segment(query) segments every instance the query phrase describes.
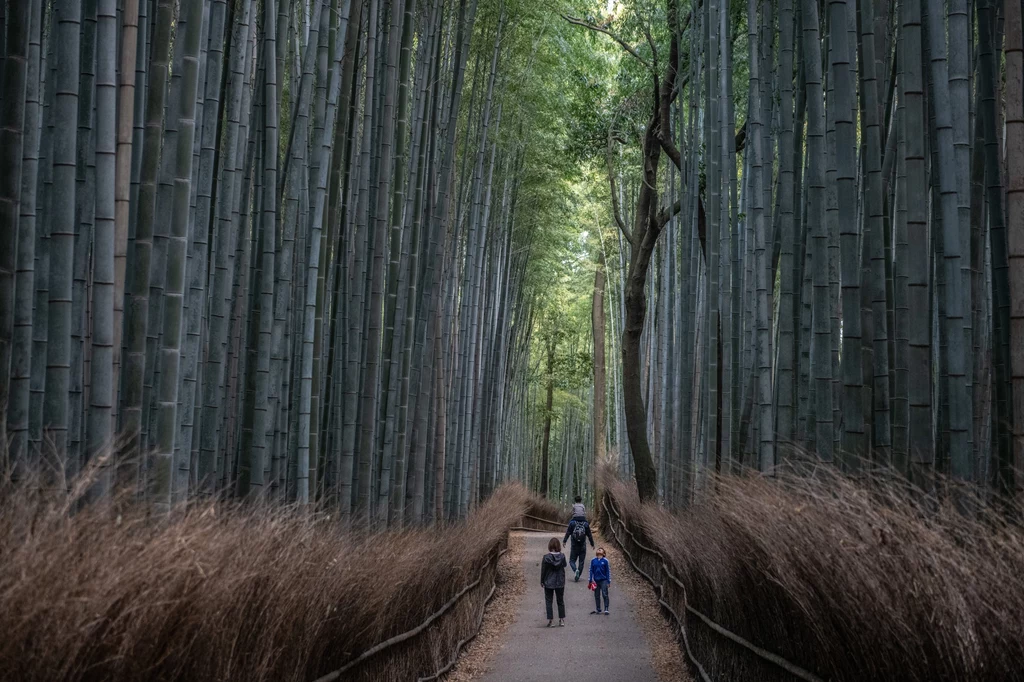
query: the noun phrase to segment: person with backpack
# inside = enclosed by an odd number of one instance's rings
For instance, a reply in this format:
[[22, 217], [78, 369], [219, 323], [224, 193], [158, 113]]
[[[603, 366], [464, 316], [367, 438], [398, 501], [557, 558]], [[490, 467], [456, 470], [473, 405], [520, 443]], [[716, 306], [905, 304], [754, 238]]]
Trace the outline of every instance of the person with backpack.
[[575, 572], [574, 581], [578, 582], [582, 573], [584, 562], [586, 558], [586, 544], [588, 540], [591, 547], [595, 546], [589, 523], [585, 520], [575, 518], [570, 521], [565, 535], [562, 542], [566, 542], [572, 537], [569, 563], [569, 567]]
[[609, 616], [609, 600], [608, 591], [611, 580], [609, 563], [604, 548], [596, 548], [595, 557], [591, 562], [589, 573], [589, 583], [595, 594], [596, 609], [591, 614], [602, 614], [602, 595], [604, 602], [604, 614]]
[[564, 627], [565, 610], [564, 595], [566, 558], [561, 551], [561, 545], [557, 538], [551, 538], [548, 544], [548, 552], [543, 558], [541, 564], [541, 584], [544, 589], [546, 613], [548, 621], [547, 626], [552, 628], [553, 620], [553, 613], [552, 602], [553, 598], [557, 598], [559, 620], [558, 625]]

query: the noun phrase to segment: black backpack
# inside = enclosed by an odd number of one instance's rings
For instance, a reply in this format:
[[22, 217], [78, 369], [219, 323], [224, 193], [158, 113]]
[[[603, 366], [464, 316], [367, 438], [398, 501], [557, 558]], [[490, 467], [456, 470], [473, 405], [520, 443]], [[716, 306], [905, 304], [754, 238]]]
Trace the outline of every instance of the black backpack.
[[584, 522], [578, 521], [575, 524], [572, 534], [573, 543], [584, 543], [586, 536], [586, 526]]

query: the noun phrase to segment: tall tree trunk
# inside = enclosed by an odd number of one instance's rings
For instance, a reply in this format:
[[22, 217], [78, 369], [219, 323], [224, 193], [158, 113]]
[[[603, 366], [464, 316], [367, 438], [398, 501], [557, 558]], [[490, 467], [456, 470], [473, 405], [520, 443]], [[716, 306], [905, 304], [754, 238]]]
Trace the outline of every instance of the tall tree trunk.
[[[33, 363], [35, 327], [46, 328], [41, 318], [44, 310], [34, 309], [37, 283], [36, 246], [41, 234], [40, 203], [37, 194], [41, 153], [42, 117], [41, 104], [43, 67], [41, 46], [44, 2], [33, 2], [28, 33], [25, 100], [23, 149], [20, 176], [17, 180], [20, 184], [19, 211], [17, 230], [17, 270], [14, 283], [14, 301], [9, 393], [6, 417], [6, 437], [0, 451], [9, 443], [9, 462], [12, 476], [16, 481], [32, 453], [29, 452], [32, 396], [32, 377], [43, 363], [38, 355]], [[5, 432], [0, 427], [0, 438]]]
[[213, 491], [219, 462], [222, 455], [222, 422], [227, 410], [220, 410], [225, 403], [228, 362], [227, 354], [231, 329], [231, 289], [237, 268], [243, 268], [244, 264], [236, 263], [235, 251], [242, 238], [237, 219], [237, 198], [242, 192], [242, 164], [237, 159], [246, 157], [247, 135], [243, 119], [248, 92], [245, 88], [248, 38], [253, 22], [253, 2], [244, 2], [234, 8], [234, 22], [230, 47], [227, 98], [225, 102], [225, 132], [221, 148], [220, 179], [218, 187], [213, 246], [214, 262], [210, 305], [209, 348], [203, 375], [203, 404], [205, 413], [201, 425], [199, 467], [197, 474], [200, 489], [206, 492]]
[[903, 3], [900, 54], [904, 61], [901, 97], [905, 102], [907, 140], [906, 144], [908, 271], [908, 305], [910, 320], [908, 327], [909, 423], [909, 445], [911, 480], [922, 486], [930, 486], [934, 457], [931, 386], [932, 366], [930, 305], [927, 208], [927, 180], [925, 154], [926, 121], [923, 94], [924, 83], [922, 61], [921, 0]]
[[[115, 258], [116, 248], [115, 226], [116, 106], [116, 1], [101, 0], [98, 7], [96, 105], [96, 180], [95, 229], [92, 259], [92, 350], [90, 388], [90, 402], [85, 454], [87, 458], [98, 455], [110, 444], [113, 433], [111, 423], [114, 396], [113, 375]], [[95, 494], [102, 496], [109, 484], [104, 466]]]
[[[201, 444], [202, 424], [206, 416], [200, 402], [199, 388], [203, 369], [201, 346], [204, 340], [208, 342], [209, 310], [207, 301], [210, 276], [210, 236], [214, 218], [213, 207], [216, 151], [220, 141], [223, 100], [221, 89], [226, 85], [224, 63], [227, 13], [227, 1], [220, 0], [211, 6], [209, 20], [209, 47], [206, 51], [206, 74], [197, 170], [197, 183], [193, 183], [196, 198], [191, 225], [189, 276], [186, 304], [186, 327], [182, 359], [181, 402], [180, 429], [175, 456], [179, 460], [175, 472], [174, 497], [177, 502], [188, 496], [193, 478], [197, 476]], [[223, 192], [225, 187], [222, 183], [218, 188]]]
[[[657, 496], [657, 477], [646, 432], [647, 417], [641, 378], [641, 341], [647, 304], [645, 289], [650, 262], [657, 239], [667, 221], [680, 205], [658, 212], [658, 169], [663, 146], [667, 149], [673, 162], [681, 170], [679, 154], [669, 139], [670, 124], [669, 113], [676, 80], [679, 36], [676, 29], [678, 6], [675, 0], [669, 2], [668, 26], [672, 33], [670, 54], [666, 68], [666, 75], [659, 84], [655, 78], [655, 106], [643, 137], [643, 179], [635, 206], [632, 229], [628, 236], [631, 247], [625, 294], [625, 319], [622, 337], [623, 372], [623, 397], [626, 426], [635, 469], [638, 492], [642, 500], [655, 500]], [[622, 219], [616, 221], [625, 229]]]
[[330, 143], [333, 131], [337, 125], [338, 103], [342, 86], [342, 62], [341, 37], [346, 32], [350, 6], [350, 2], [345, 0], [341, 24], [333, 51], [328, 98], [324, 126], [319, 140], [314, 140], [314, 150], [319, 149], [318, 175], [315, 179], [314, 196], [312, 203], [309, 255], [303, 320], [299, 415], [297, 486], [296, 498], [299, 504], [306, 504], [309, 500], [309, 473], [311, 450], [314, 457], [318, 454], [313, 446], [314, 442], [310, 428], [312, 391], [314, 367], [315, 315], [319, 293], [319, 288], [322, 224], [325, 213], [330, 165], [328, 161], [331, 155]]
[[997, 105], [998, 62], [995, 45], [996, 11], [992, 0], [980, 0], [977, 4], [979, 51], [979, 87], [984, 135], [986, 201], [988, 205], [989, 235], [989, 256], [991, 260], [991, 276], [993, 331], [991, 344], [993, 351], [992, 380], [995, 406], [992, 425], [995, 461], [991, 469], [994, 487], [1003, 495], [1011, 495], [1017, 486], [1017, 474], [1014, 469], [1011, 435], [1012, 424], [1010, 348], [1010, 289], [1008, 273], [1008, 244], [1003, 206], [1003, 186], [1001, 178]]
[[819, 32], [818, 3], [814, 0], [802, 0], [802, 21], [804, 66], [807, 92], [807, 223], [811, 238], [810, 261], [813, 283], [811, 365], [814, 399], [814, 445], [821, 461], [829, 462], [833, 460], [834, 432], [831, 351], [831, 305], [827, 261], [828, 236], [825, 215], [825, 174], [826, 160], [824, 94], [822, 84], [822, 63]]
[[863, 126], [866, 139], [866, 161], [862, 164], [867, 174], [864, 207], [866, 218], [865, 250], [870, 262], [861, 264], [867, 284], [862, 295], [870, 305], [870, 321], [873, 334], [871, 341], [872, 355], [873, 432], [869, 434], [872, 454], [884, 465], [891, 464], [890, 371], [888, 313], [886, 276], [885, 235], [888, 231], [883, 195], [882, 150], [882, 124], [878, 88], [879, 74], [876, 73], [874, 0], [859, 0], [860, 15], [861, 79]]
[[[350, 352], [350, 364], [358, 357], [362, 376], [362, 393], [356, 388], [360, 385], [354, 366], [348, 371], [353, 373], [351, 395], [353, 452], [357, 454], [357, 512], [363, 521], [368, 523], [372, 515], [372, 481], [375, 394], [377, 378], [377, 352], [369, 350], [375, 325], [379, 334], [379, 322], [370, 319], [370, 339], [364, 334], [363, 296], [358, 293], [353, 302], [355, 313], [352, 328], [363, 339], [360, 352]], [[367, 252], [363, 244], [367, 231], [373, 230], [373, 237], [378, 234], [371, 207], [369, 185], [373, 167], [371, 133], [376, 127], [373, 115], [376, 69], [378, 0], [368, 0], [368, 17], [363, 133], [361, 156], [361, 183], [357, 223], [360, 235], [356, 248], [356, 263]], [[365, 263], [357, 272], [353, 284], [359, 293], [364, 290], [364, 283], [359, 277], [366, 268]], [[376, 248], [383, 248], [382, 238], [377, 243]]]
[[49, 237], [48, 331], [46, 380], [43, 413], [43, 423], [58, 458], [66, 455], [68, 441], [72, 314], [72, 276], [74, 264], [75, 209], [76, 187], [75, 175], [78, 140], [78, 117], [81, 5], [81, 0], [73, 0], [59, 7], [56, 30], [56, 95], [54, 117], [53, 180]]
[[1006, 80], [1005, 90], [1006, 112], [1007, 209], [1008, 254], [1010, 294], [1010, 309], [1009, 313], [1012, 383], [1013, 469], [1018, 474], [1013, 491], [1018, 497], [1024, 489], [1024, 481], [1020, 472], [1024, 471], [1024, 27], [1021, 2], [1015, 0], [1005, 2], [1005, 58]]
[[594, 493], [595, 505], [600, 505], [600, 495], [598, 489], [598, 468], [604, 465], [606, 458], [605, 440], [606, 408], [605, 309], [605, 290], [606, 278], [604, 248], [602, 243], [595, 277], [592, 304], [592, 329], [594, 348], [594, 362], [593, 419], [593, 463], [591, 470], [590, 486]]
[[850, 44], [848, 31], [841, 29], [849, 24], [848, 0], [830, 0], [830, 80], [834, 89], [835, 151], [837, 175], [837, 215], [840, 226], [840, 241], [842, 296], [842, 342], [843, 416], [842, 463], [852, 468], [867, 455], [862, 398], [863, 380], [861, 345], [862, 339], [860, 282], [860, 233], [857, 209], [856, 153], [857, 149], [854, 99], [855, 89], [851, 59], [855, 54], [855, 45]]
[[555, 340], [552, 336], [546, 342], [547, 349], [546, 370], [546, 398], [544, 414], [544, 422], [541, 455], [541, 467], [539, 492], [542, 497], [549, 497], [549, 469], [550, 447], [553, 411], [554, 375], [555, 349]]
[[[710, 378], [705, 385], [706, 393], [705, 397], [707, 446], [704, 462], [711, 467], [717, 467], [720, 454], [720, 441], [717, 427], [720, 404], [717, 378], [720, 370], [718, 355], [720, 324], [720, 281], [721, 189], [721, 120], [719, 106], [719, 16], [721, 9], [717, 0], [707, 2], [704, 31], [706, 38], [706, 106], [708, 114], [705, 120], [705, 143], [708, 150], [708, 231], [706, 257], [706, 293], [703, 364]], [[756, 54], [756, 41], [750, 43], [750, 55]], [[756, 83], [756, 66], [752, 71], [751, 83]], [[751, 33], [755, 31], [756, 23], [751, 23]]]
[[118, 422], [121, 391], [120, 386], [126, 276], [126, 265], [131, 211], [132, 159], [137, 150], [133, 148], [133, 134], [137, 122], [135, 118], [136, 104], [139, 95], [136, 91], [136, 65], [139, 60], [139, 49], [140, 35], [144, 37], [145, 33], [139, 31], [140, 0], [125, 0], [122, 12], [118, 93], [117, 114], [117, 141], [115, 165], [115, 219], [114, 268], [112, 360], [112, 418], [115, 426]]
[[[139, 458], [142, 446], [143, 408], [147, 399], [144, 390], [146, 367], [147, 328], [149, 323], [150, 287], [154, 229], [157, 217], [157, 178], [160, 167], [163, 132], [163, 118], [173, 17], [173, 1], [160, 0], [156, 13], [148, 86], [146, 90], [146, 113], [138, 199], [138, 212], [129, 281], [125, 328], [127, 354], [123, 365], [122, 406], [120, 411], [123, 429], [132, 440], [128, 458]], [[129, 478], [137, 476], [134, 465], [127, 468]]]
[[779, 446], [791, 448], [796, 435], [797, 411], [797, 388], [796, 377], [797, 355], [795, 303], [799, 284], [795, 278], [796, 239], [795, 194], [794, 178], [796, 165], [802, 161], [795, 155], [793, 111], [793, 70], [794, 24], [792, 0], [781, 0], [779, 10], [780, 40], [779, 52], [780, 103], [782, 128], [779, 142], [780, 158], [779, 184], [780, 254], [778, 267], [780, 284], [779, 311], [779, 338], [775, 395], [777, 413], [775, 426]]
[[942, 103], [950, 101], [942, 2], [929, 0], [927, 24], [931, 56], [932, 91], [928, 94], [935, 102], [936, 131], [942, 232], [932, 238], [941, 240], [943, 255], [942, 272], [944, 280], [943, 298], [945, 307], [942, 332], [946, 346], [939, 351], [944, 355], [947, 378], [945, 392], [948, 396], [949, 432], [948, 453], [941, 453], [941, 460], [949, 460], [950, 474], [958, 480], [969, 481], [974, 480], [973, 461], [970, 450], [971, 404], [968, 391], [968, 351], [964, 332], [966, 316], [962, 307], [964, 286], [969, 288], [970, 282], [961, 281], [961, 233], [969, 230], [969, 223], [959, 224], [961, 214], [958, 209], [957, 174], [950, 107]]
[[[775, 466], [774, 443], [774, 424], [772, 418], [772, 370], [771, 363], [770, 298], [768, 278], [771, 270], [770, 264], [769, 239], [770, 206], [766, 205], [766, 180], [765, 176], [770, 174], [771, 164], [765, 162], [764, 118], [766, 112], [761, 103], [761, 62], [755, 34], [753, 27], [748, 38], [750, 48], [750, 74], [748, 130], [751, 140], [747, 149], [750, 156], [752, 215], [754, 237], [755, 323], [756, 421], [758, 432], [756, 461], [759, 471], [768, 471]], [[748, 0], [748, 26], [757, 26], [757, 0]], [[709, 382], [717, 382], [717, 373], [709, 377]], [[711, 422], [709, 428], [717, 430], [717, 423]], [[717, 346], [710, 351], [717, 354]], [[716, 291], [709, 294], [715, 297]]]
[[28, 0], [14, 3], [6, 20], [7, 43], [4, 47], [0, 79], [3, 89], [3, 105], [0, 109], [0, 147], [5, 151], [0, 158], [0, 467], [4, 467], [8, 446], [7, 420], [10, 391], [12, 345], [15, 321], [15, 289], [18, 266], [19, 219], [22, 184], [23, 148], [26, 107], [29, 40], [33, 10]]
[[156, 449], [150, 474], [152, 500], [155, 511], [166, 513], [170, 508], [174, 469], [175, 438], [178, 430], [177, 418], [179, 381], [178, 376], [181, 354], [182, 324], [191, 184], [196, 101], [198, 92], [198, 68], [203, 19], [200, 5], [191, 4], [183, 34], [176, 38], [183, 41], [183, 67], [177, 97], [179, 106], [175, 161], [174, 194], [171, 209], [169, 239], [167, 254], [160, 357], [161, 378], [158, 399]]

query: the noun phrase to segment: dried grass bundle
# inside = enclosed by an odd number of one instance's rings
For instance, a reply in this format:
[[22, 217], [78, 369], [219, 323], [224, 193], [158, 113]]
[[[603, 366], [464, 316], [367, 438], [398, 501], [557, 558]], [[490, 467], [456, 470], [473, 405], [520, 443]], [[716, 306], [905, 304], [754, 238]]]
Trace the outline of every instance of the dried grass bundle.
[[130, 503], [116, 515], [110, 507], [88, 507], [69, 514], [75, 503], [65, 494], [49, 494], [25, 484], [0, 493], [0, 628], [0, 680], [311, 680], [338, 668], [373, 645], [415, 627], [484, 570], [482, 583], [421, 635], [382, 652], [343, 676], [347, 680], [406, 680], [431, 673], [446, 664], [457, 641], [471, 632], [492, 582], [494, 556], [507, 542], [507, 531], [534, 502], [522, 486], [505, 485], [464, 522], [443, 527], [381, 532], [343, 530], [335, 518], [299, 514], [298, 510], [214, 502], [194, 504], [168, 519], [155, 520]]
[[1024, 679], [1024, 529], [992, 511], [958, 512], [953, 506], [909, 490], [903, 483], [880, 477], [856, 481], [824, 469], [810, 476], [716, 478], [690, 508], [678, 514], [640, 503], [632, 487], [607, 479], [610, 496], [639, 543], [652, 545], [663, 553], [669, 568], [685, 587], [685, 591], [666, 578], [659, 559], [620, 534], [644, 570], [664, 582], [674, 611], [684, 614], [694, 655], [714, 679], [791, 680], [796, 678], [719, 634], [684, 607], [685, 603], [741, 637], [829, 680], [1002, 681]]

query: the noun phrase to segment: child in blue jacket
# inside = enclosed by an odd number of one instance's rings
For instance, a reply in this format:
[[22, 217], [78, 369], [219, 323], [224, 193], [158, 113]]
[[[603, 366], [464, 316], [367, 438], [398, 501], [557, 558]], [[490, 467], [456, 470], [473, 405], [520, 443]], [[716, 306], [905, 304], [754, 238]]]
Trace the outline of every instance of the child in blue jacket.
[[595, 596], [596, 608], [590, 614], [598, 614], [602, 613], [601, 605], [603, 595], [604, 605], [603, 613], [609, 616], [609, 585], [611, 581], [610, 572], [610, 566], [606, 557], [606, 553], [603, 547], [597, 549], [595, 558], [591, 561], [589, 575], [589, 580], [596, 585], [594, 592]]

